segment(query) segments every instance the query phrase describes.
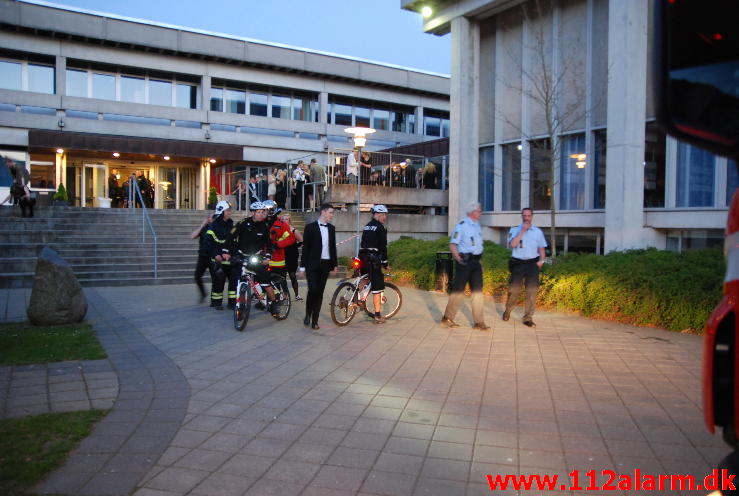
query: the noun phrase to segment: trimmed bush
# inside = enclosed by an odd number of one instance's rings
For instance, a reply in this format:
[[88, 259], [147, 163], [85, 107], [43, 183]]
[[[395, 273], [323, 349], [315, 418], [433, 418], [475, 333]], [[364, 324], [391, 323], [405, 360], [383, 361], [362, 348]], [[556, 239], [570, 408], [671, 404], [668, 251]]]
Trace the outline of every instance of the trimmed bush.
[[[721, 297], [725, 263], [720, 250], [697, 250], [678, 253], [649, 249], [610, 253], [604, 256], [589, 254], [568, 254], [558, 257], [553, 264], [544, 266], [541, 276], [541, 285], [538, 296], [540, 305], [561, 311], [573, 311], [585, 316], [612, 320], [639, 325], [657, 326], [677, 331], [686, 330], [701, 331], [713, 308]], [[433, 289], [436, 251], [448, 251], [449, 237], [431, 241], [402, 237], [388, 246], [391, 270], [398, 280], [426, 290]], [[484, 293], [502, 297], [507, 287], [509, 275], [507, 264], [511, 252], [502, 246], [486, 241], [483, 259]]]

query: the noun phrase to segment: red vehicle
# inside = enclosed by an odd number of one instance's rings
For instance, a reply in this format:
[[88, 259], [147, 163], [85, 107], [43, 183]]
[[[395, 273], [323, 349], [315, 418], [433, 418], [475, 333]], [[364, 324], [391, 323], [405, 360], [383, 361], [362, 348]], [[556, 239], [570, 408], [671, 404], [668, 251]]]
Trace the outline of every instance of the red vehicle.
[[[656, 26], [657, 70], [658, 120], [668, 133], [679, 139], [734, 159], [739, 158], [739, 16], [739, 3], [735, 0], [657, 0], [655, 16]], [[724, 439], [735, 451], [722, 461], [722, 468], [729, 468], [732, 473], [739, 473], [739, 443], [736, 436], [739, 422], [739, 351], [737, 344], [737, 316], [739, 312], [739, 193], [735, 191], [728, 215], [725, 246], [727, 269], [724, 281], [724, 296], [709, 318], [704, 331], [703, 371], [704, 418], [709, 431], [714, 434], [716, 427], [721, 427]]]

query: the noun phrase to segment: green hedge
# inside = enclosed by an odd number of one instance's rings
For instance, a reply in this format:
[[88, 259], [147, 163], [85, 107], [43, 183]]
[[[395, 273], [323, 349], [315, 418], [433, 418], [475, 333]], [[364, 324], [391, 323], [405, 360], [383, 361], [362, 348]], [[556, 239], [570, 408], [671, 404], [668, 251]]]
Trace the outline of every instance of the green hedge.
[[[680, 254], [652, 249], [610, 253], [603, 256], [588, 254], [569, 254], [558, 257], [555, 263], [545, 266], [542, 272], [539, 304], [548, 308], [564, 311], [573, 311], [585, 316], [615, 320], [632, 324], [656, 326], [678, 331], [687, 330], [700, 331], [713, 308], [721, 297], [723, 276], [725, 267], [721, 250], [694, 250]], [[399, 280], [427, 290], [433, 289], [436, 252], [448, 250], [449, 238], [427, 241], [403, 237], [388, 246], [391, 271]], [[486, 242], [483, 260], [485, 293], [501, 296], [507, 286], [509, 274], [507, 264], [511, 252], [498, 244]]]

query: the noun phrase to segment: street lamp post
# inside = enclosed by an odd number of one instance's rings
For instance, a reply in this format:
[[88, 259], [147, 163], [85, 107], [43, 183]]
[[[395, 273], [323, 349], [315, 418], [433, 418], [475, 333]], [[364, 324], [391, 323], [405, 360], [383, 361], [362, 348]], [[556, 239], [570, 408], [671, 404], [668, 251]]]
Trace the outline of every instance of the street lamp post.
[[360, 236], [359, 236], [361, 228], [360, 213], [361, 189], [361, 150], [366, 144], [366, 135], [376, 132], [376, 130], [372, 128], [358, 127], [344, 129], [344, 131], [353, 135], [354, 145], [357, 149], [359, 155], [357, 167], [357, 194], [356, 217], [356, 233], [355, 254], [358, 255], [360, 247]]

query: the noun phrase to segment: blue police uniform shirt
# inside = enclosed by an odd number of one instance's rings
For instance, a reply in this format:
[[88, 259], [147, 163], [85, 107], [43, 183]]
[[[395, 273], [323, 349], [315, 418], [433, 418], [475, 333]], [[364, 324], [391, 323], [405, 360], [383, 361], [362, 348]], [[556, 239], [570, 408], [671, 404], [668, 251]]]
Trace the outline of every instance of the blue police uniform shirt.
[[[524, 234], [518, 247], [512, 248], [512, 257], [518, 259], [527, 260], [539, 257], [539, 248], [545, 248], [548, 246], [543, 232], [537, 226], [531, 226]], [[512, 240], [518, 235], [522, 228], [523, 224], [510, 228], [508, 235], [508, 241], [509, 247]]]
[[456, 225], [451, 238], [451, 243], [457, 245], [460, 253], [478, 255], [482, 254], [483, 248], [482, 230], [480, 224], [468, 217], [467, 217]]

